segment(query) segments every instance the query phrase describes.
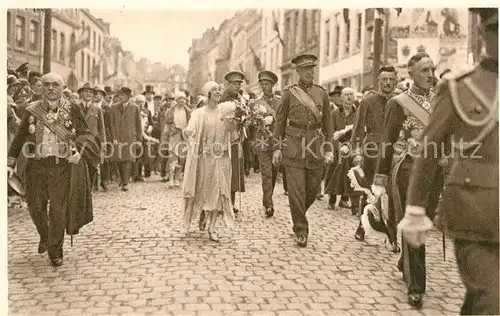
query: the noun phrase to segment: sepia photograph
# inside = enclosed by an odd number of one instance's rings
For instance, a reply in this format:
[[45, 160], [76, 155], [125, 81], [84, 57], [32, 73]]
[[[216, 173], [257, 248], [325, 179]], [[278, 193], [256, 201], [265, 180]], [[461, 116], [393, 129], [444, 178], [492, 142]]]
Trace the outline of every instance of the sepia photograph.
[[254, 8], [249, 1], [247, 7], [180, 8], [9, 8], [4, 11], [6, 30], [6, 146], [7, 154], [5, 272], [6, 301], [0, 314], [13, 316], [120, 315], [230, 316], [415, 315], [499, 315], [498, 7], [381, 7], [338, 8], [318, 3], [316, 8], [281, 7], [269, 2], [265, 8]]

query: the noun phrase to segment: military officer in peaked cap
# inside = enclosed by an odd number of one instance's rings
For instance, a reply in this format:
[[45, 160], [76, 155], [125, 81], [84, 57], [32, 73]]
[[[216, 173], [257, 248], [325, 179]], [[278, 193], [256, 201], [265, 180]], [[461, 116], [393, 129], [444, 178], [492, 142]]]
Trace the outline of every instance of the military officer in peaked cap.
[[265, 211], [267, 217], [272, 217], [274, 214], [274, 207], [272, 198], [279, 167], [273, 166], [272, 161], [273, 148], [272, 143], [272, 133], [274, 130], [274, 124], [281, 97], [274, 96], [273, 89], [274, 85], [278, 82], [278, 78], [276, 74], [270, 71], [265, 70], [258, 73], [258, 82], [263, 93], [262, 97], [257, 99], [253, 106], [255, 112], [260, 114], [263, 118], [264, 127], [257, 131], [255, 139], [255, 147], [258, 153], [259, 164], [262, 180], [263, 200], [262, 200]]
[[[454, 239], [455, 256], [461, 277], [466, 289], [465, 299], [461, 311], [462, 315], [499, 315], [499, 213], [498, 126], [498, 8], [475, 8], [470, 10], [479, 14], [482, 22], [480, 28], [481, 36], [484, 40], [487, 55], [478, 66], [458, 73], [450, 73], [444, 76], [438, 87], [433, 111], [429, 119], [429, 123], [422, 136], [425, 141], [422, 149], [423, 155], [416, 159], [409, 186], [405, 215], [399, 226], [406, 241], [415, 246], [424, 245], [426, 231], [432, 227], [428, 207], [429, 192], [433, 191], [431, 175], [447, 160], [449, 173], [446, 178], [439, 209], [440, 222], [448, 235]], [[451, 156], [446, 159], [430, 156], [435, 152], [436, 144], [452, 144]]]
[[332, 145], [332, 128], [328, 93], [320, 86], [313, 83], [314, 77], [314, 69], [317, 64], [317, 56], [310, 54], [303, 54], [291, 59], [299, 75], [299, 83], [286, 87], [283, 91], [282, 100], [277, 112], [274, 133], [275, 150], [273, 156], [273, 165], [278, 166], [283, 162], [286, 171], [287, 187], [289, 194], [289, 201], [293, 223], [293, 230], [297, 239], [297, 246], [306, 247], [309, 232], [306, 212], [316, 199], [320, 188], [324, 162], [329, 162], [333, 160]]
[[[232, 166], [231, 189], [231, 198], [234, 209], [234, 213], [238, 213], [239, 209], [235, 207], [235, 198], [236, 192], [245, 192], [244, 171], [244, 164], [242, 150], [240, 143], [244, 142], [244, 139], [240, 139], [234, 141], [231, 147], [231, 162]], [[246, 78], [242, 72], [236, 71], [230, 71], [223, 77], [229, 84], [227, 88], [223, 92], [221, 96], [220, 102], [234, 101], [238, 102], [242, 102], [242, 94], [240, 93], [241, 85]], [[245, 135], [239, 135], [239, 138], [243, 138]]]

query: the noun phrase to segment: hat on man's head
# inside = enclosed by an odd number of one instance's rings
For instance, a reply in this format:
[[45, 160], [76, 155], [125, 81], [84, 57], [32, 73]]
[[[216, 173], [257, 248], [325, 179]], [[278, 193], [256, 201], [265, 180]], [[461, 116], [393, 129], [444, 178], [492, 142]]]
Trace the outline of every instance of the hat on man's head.
[[155, 95], [153, 98], [153, 100], [161, 100], [162, 98], [162, 96], [160, 95]]
[[229, 71], [224, 77], [225, 80], [229, 82], [243, 82], [246, 78], [244, 74], [242, 72], [238, 71]]
[[117, 92], [119, 94], [124, 94], [128, 96], [132, 96], [132, 90], [130, 88], [126, 87], [124, 87], [120, 88]]
[[113, 93], [112, 88], [109, 86], [105, 86], [104, 88], [104, 92], [108, 95], [112, 95]]
[[14, 69], [7, 69], [7, 71], [8, 75], [12, 75], [16, 77], [17, 79], [18, 75]]
[[274, 73], [271, 71], [265, 70], [258, 73], [258, 80], [259, 82], [263, 80], [268, 81], [269, 81], [273, 84], [276, 84], [278, 81], [278, 76]]
[[15, 69], [16, 73], [21, 74], [26, 74], [26, 76], [29, 69], [28, 64], [30, 63], [26, 62], [22, 64], [17, 68]]
[[314, 54], [310, 54], [306, 53], [307, 54], [300, 54], [294, 57], [291, 61], [291, 63], [295, 65], [297, 68], [317, 66], [317, 62], [318, 58]]
[[91, 87], [90, 83], [86, 83], [81, 87], [79, 88], [77, 92], [80, 93], [85, 90], [89, 90], [93, 92], [94, 90], [92, 86]]
[[345, 88], [342, 86], [336, 86], [333, 91], [329, 93], [329, 96], [341, 95], [342, 91]]
[[145, 90], [142, 94], [144, 95], [148, 93], [155, 95], [153, 94], [155, 94], [154, 89], [155, 88], [151, 85], [147, 85], [145, 86]]
[[167, 92], [165, 95], [165, 100], [174, 100], [175, 98], [173, 93], [171, 92]]
[[98, 85], [94, 87], [94, 92], [96, 93], [100, 92], [104, 95], [106, 96], [107, 94], [106, 90], [104, 89], [106, 88], [101, 85]]
[[18, 78], [16, 76], [12, 75], [8, 75], [7, 78], [7, 84], [8, 88], [14, 87], [15, 86], [19, 86], [23, 84], [18, 80]]

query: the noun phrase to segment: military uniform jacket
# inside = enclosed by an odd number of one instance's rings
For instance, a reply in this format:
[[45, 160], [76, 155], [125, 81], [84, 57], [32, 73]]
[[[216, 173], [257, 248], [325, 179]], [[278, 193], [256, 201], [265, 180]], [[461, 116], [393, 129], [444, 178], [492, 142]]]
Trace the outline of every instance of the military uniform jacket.
[[272, 153], [273, 151], [273, 139], [272, 134], [274, 131], [274, 127], [276, 119], [276, 115], [280, 104], [281, 98], [273, 96], [269, 97], [264, 96], [254, 101], [253, 108], [254, 111], [263, 112], [262, 117], [265, 118], [265, 117], [272, 116], [274, 119], [272, 124], [267, 126], [262, 126], [256, 130], [254, 137], [250, 137], [255, 140], [255, 147], [258, 151]]
[[[498, 159], [498, 108], [495, 112], [492, 107], [498, 107], [498, 61], [486, 59], [476, 68], [460, 74], [450, 75], [439, 84], [435, 107], [423, 135], [427, 140], [427, 151], [431, 151], [432, 144], [442, 145], [451, 139], [457, 145], [449, 160], [451, 163], [450, 172], [446, 179], [439, 207], [440, 217], [445, 230], [451, 237], [478, 241], [499, 242]], [[427, 195], [430, 190], [434, 190], [430, 176], [438, 168], [439, 159], [429, 155], [416, 158], [408, 192], [408, 204], [427, 208]], [[469, 119], [476, 122], [487, 121], [486, 125], [474, 127], [465, 121]], [[481, 99], [487, 102], [480, 103]]]
[[[284, 88], [281, 103], [278, 109], [274, 133], [275, 149], [282, 149], [283, 160], [283, 164], [288, 166], [302, 168], [313, 169], [323, 167], [324, 163], [324, 153], [331, 151], [333, 146], [324, 144], [326, 139], [329, 143], [332, 138], [332, 129], [330, 108], [328, 94], [321, 86], [315, 84], [309, 85], [300, 83]], [[313, 110], [302, 102], [295, 94], [304, 93], [311, 99], [315, 107]], [[319, 117], [314, 114], [315, 112]]]

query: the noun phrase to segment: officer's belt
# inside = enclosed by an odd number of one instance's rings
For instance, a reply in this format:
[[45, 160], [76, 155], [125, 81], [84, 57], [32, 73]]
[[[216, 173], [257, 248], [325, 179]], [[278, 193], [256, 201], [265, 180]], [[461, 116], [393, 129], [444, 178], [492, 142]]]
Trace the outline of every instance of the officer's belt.
[[307, 130], [311, 130], [320, 129], [321, 127], [321, 125], [317, 124], [312, 125], [308, 124], [301, 124], [290, 121], [288, 124], [290, 126], [295, 128]]

